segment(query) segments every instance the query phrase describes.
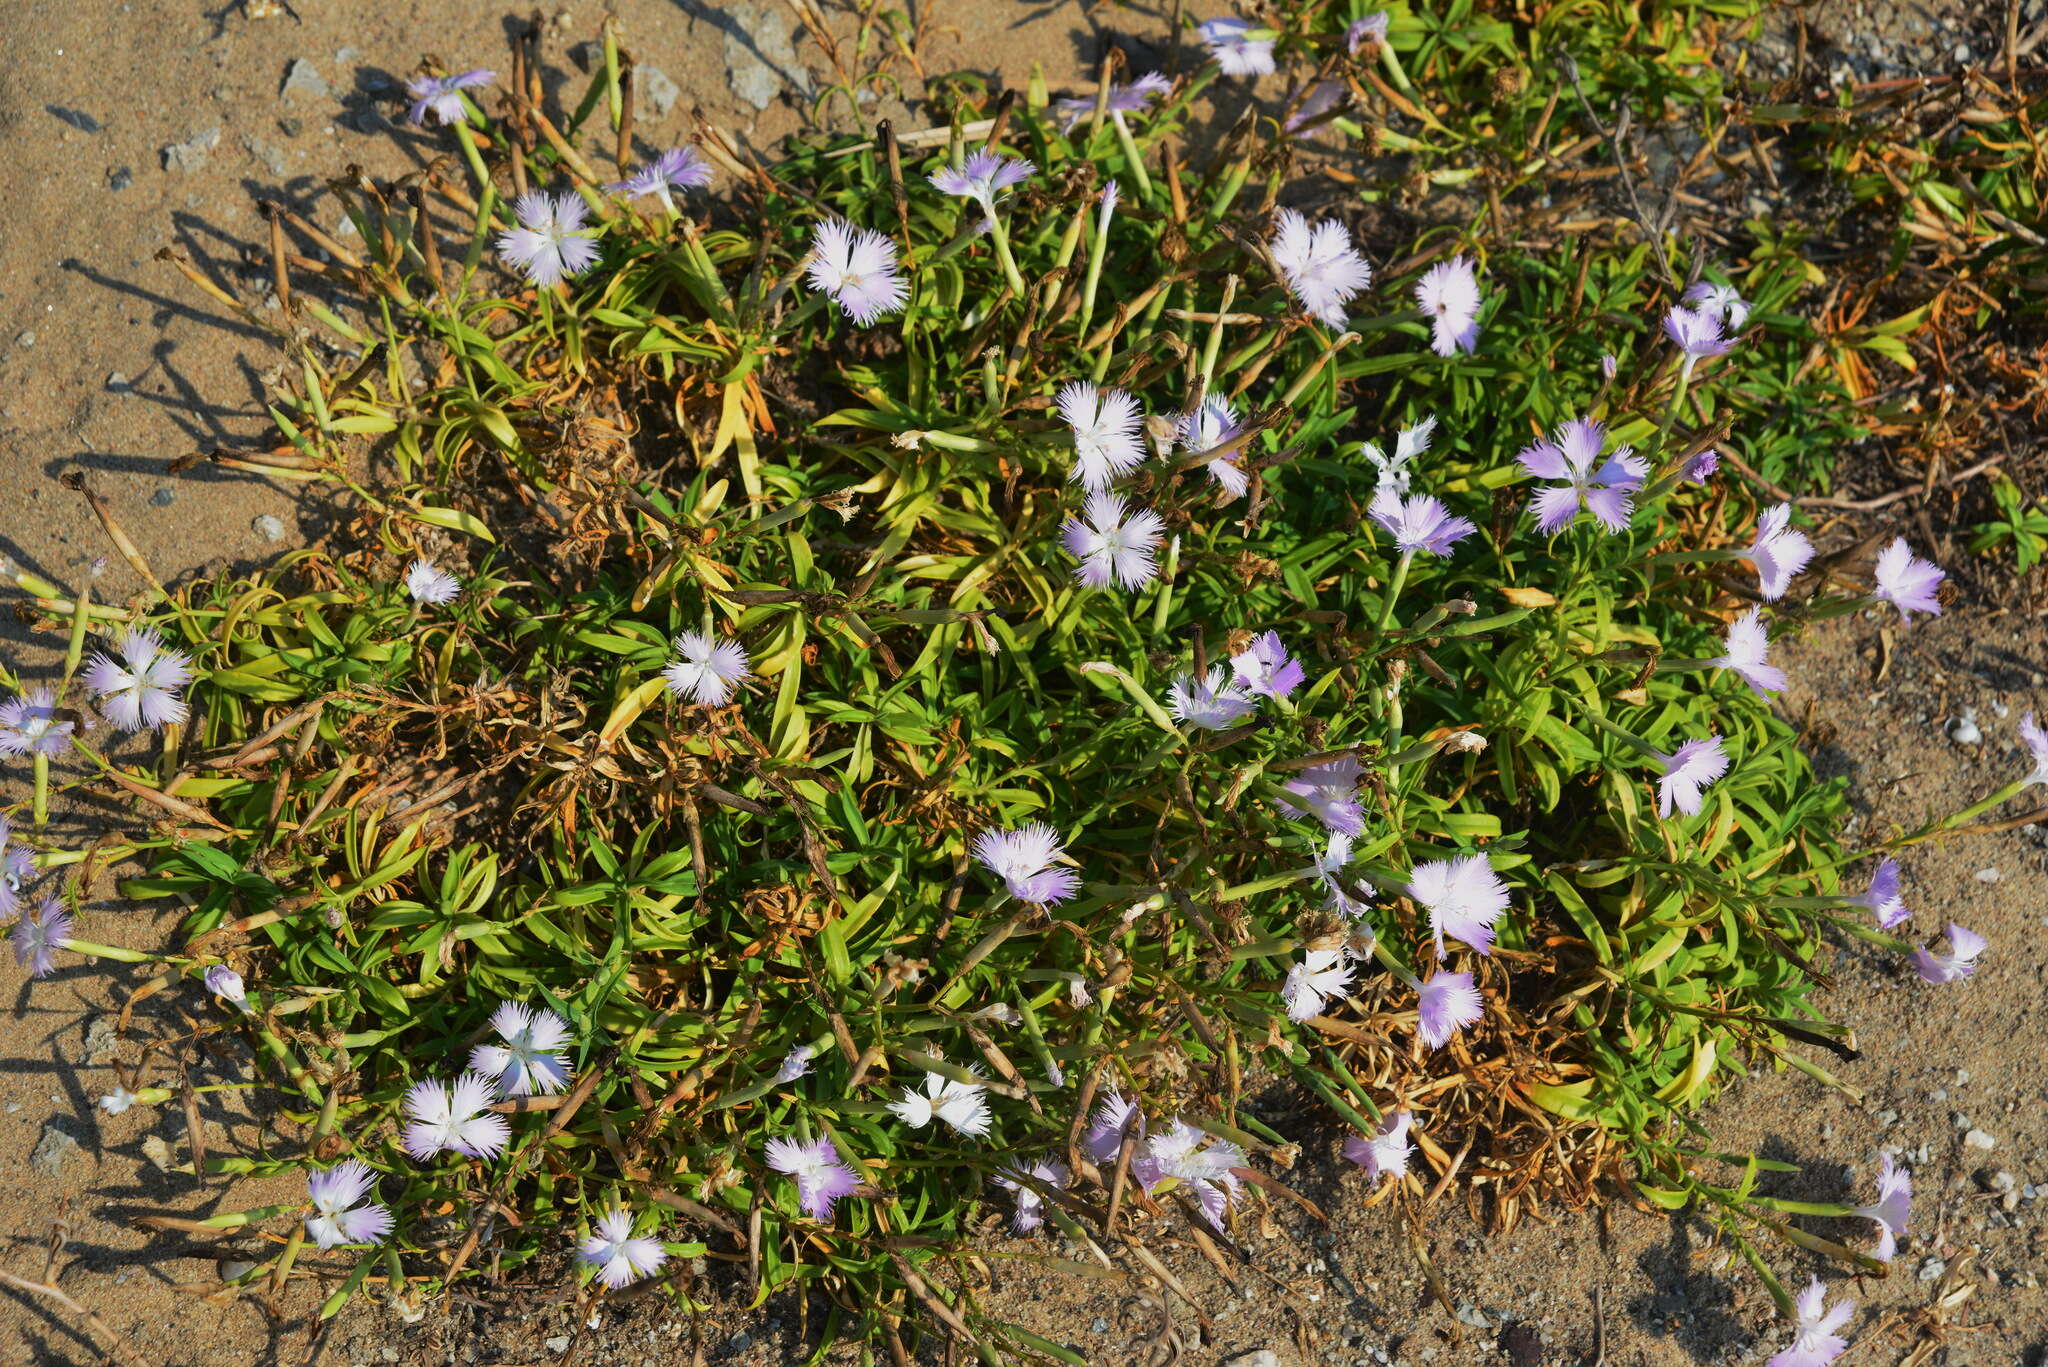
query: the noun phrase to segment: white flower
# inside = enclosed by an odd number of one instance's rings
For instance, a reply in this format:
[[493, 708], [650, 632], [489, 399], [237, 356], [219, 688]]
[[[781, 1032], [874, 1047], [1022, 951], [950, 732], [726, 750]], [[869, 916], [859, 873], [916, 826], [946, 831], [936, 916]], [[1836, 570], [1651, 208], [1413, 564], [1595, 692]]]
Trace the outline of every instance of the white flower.
[[705, 633], [683, 632], [673, 642], [680, 659], [671, 662], [662, 672], [670, 692], [706, 707], [722, 707], [731, 700], [737, 683], [753, 677], [747, 655], [741, 645], [729, 640], [715, 640]]
[[123, 1113], [137, 1101], [137, 1095], [118, 1084], [112, 1093], [101, 1097], [97, 1103], [100, 1108], [110, 1115], [118, 1115]]
[[1428, 449], [1438, 420], [1430, 415], [1419, 423], [1398, 431], [1394, 454], [1390, 458], [1375, 443], [1363, 443], [1362, 453], [1377, 472], [1376, 492], [1385, 492], [1403, 500], [1410, 494], [1411, 464], [1414, 458]]
[[817, 226], [808, 271], [812, 285], [829, 296], [852, 321], [865, 327], [881, 316], [903, 308], [908, 290], [897, 268], [895, 243], [880, 233], [857, 228], [842, 218], [831, 218]]
[[1312, 227], [1301, 214], [1291, 209], [1280, 211], [1277, 232], [1268, 245], [1285, 278], [1288, 289], [1304, 310], [1332, 328], [1341, 328], [1346, 320], [1345, 303], [1371, 283], [1371, 267], [1353, 247], [1348, 232], [1340, 222], [1325, 219]]
[[1092, 382], [1078, 381], [1062, 386], [1055, 400], [1059, 414], [1072, 430], [1075, 458], [1069, 477], [1091, 492], [1103, 491], [1114, 478], [1129, 472], [1146, 458], [1140, 435], [1141, 417], [1137, 402], [1131, 395], [1116, 389], [1101, 391]]
[[628, 1211], [613, 1208], [599, 1218], [592, 1234], [581, 1241], [577, 1256], [580, 1262], [595, 1269], [595, 1279], [615, 1290], [658, 1271], [666, 1261], [667, 1253], [658, 1238], [633, 1235], [633, 1217]]
[[502, 1043], [477, 1045], [469, 1062], [472, 1071], [494, 1079], [501, 1093], [508, 1096], [558, 1092], [567, 1086], [572, 1073], [564, 1051], [570, 1035], [569, 1023], [550, 1009], [537, 1011], [522, 1003], [507, 1001], [497, 1008], [489, 1022]]
[[913, 1129], [921, 1129], [935, 1117], [959, 1133], [980, 1138], [987, 1134], [992, 1119], [983, 1085], [957, 1081], [934, 1072], [926, 1072], [923, 1092], [913, 1087], [904, 1087], [900, 1100], [888, 1104], [888, 1109]]
[[1321, 1012], [1328, 997], [1346, 995], [1355, 969], [1339, 950], [1308, 950], [1301, 961], [1290, 968], [1282, 988], [1282, 993], [1290, 1020], [1303, 1021]]
[[1164, 531], [1164, 521], [1151, 510], [1139, 510], [1126, 520], [1124, 499], [1107, 493], [1090, 494], [1084, 509], [1085, 521], [1069, 518], [1062, 530], [1063, 543], [1079, 562], [1075, 576], [1084, 585], [1096, 589], [1114, 583], [1127, 590], [1137, 590], [1157, 573], [1154, 550]]
[[583, 226], [588, 207], [576, 193], [566, 191], [554, 196], [532, 190], [513, 201], [518, 226], [499, 234], [498, 251], [533, 283], [547, 289], [591, 267], [599, 259], [600, 249]]
[[1221, 665], [1212, 667], [1200, 683], [1187, 673], [1174, 680], [1168, 689], [1168, 709], [1175, 720], [1210, 730], [1225, 730], [1256, 712], [1257, 704], [1238, 687], [1229, 682], [1226, 670]]
[[420, 604], [441, 605], [453, 600], [460, 593], [460, 583], [456, 576], [440, 569], [429, 559], [421, 558], [415, 560], [408, 569], [404, 582], [408, 594]]
[[1429, 914], [1438, 960], [1445, 958], [1445, 935], [1454, 936], [1482, 954], [1490, 953], [1494, 925], [1509, 906], [1510, 894], [1505, 884], [1494, 874], [1484, 854], [1473, 854], [1453, 860], [1429, 861], [1416, 867], [1406, 890]]

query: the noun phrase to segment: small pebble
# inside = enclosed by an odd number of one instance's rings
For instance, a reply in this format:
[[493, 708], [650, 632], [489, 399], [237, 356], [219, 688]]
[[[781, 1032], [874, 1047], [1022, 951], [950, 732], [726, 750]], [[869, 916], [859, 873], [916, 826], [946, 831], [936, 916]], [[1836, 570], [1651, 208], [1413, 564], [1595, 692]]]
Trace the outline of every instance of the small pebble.
[[1986, 867], [1978, 870], [1974, 875], [1976, 881], [1986, 884], [1993, 884], [1998, 882], [2002, 876], [2001, 871], [1995, 867]]
[[1109, 1321], [1103, 1317], [1096, 1317], [1091, 1326], [1091, 1332], [1098, 1335], [1107, 1333], [1109, 1329]]
[[1977, 724], [1974, 709], [1965, 708], [1949, 728], [1949, 736], [1952, 742], [1958, 745], [1973, 746], [1982, 742], [1982, 734]]
[[270, 542], [278, 542], [284, 539], [286, 532], [283, 522], [275, 516], [268, 514], [261, 514], [252, 520], [252, 528], [263, 540]]
[[1223, 1367], [1280, 1367], [1277, 1355], [1269, 1349], [1260, 1349], [1225, 1360]]
[[558, 1354], [566, 1351], [571, 1343], [571, 1335], [559, 1335], [544, 1340], [544, 1346], [550, 1351]]
[[1964, 1136], [1965, 1145], [1972, 1148], [1988, 1151], [1996, 1147], [1996, 1139], [1988, 1133], [1980, 1129], [1970, 1129]]
[[1918, 1279], [1922, 1281], [1932, 1281], [1941, 1277], [1946, 1270], [1946, 1263], [1940, 1258], [1928, 1258], [1918, 1269]]
[[108, 188], [112, 191], [117, 192], [127, 189], [133, 180], [133, 172], [131, 167], [124, 165], [110, 169], [108, 173]]
[[150, 497], [148, 501], [151, 506], [158, 507], [169, 507], [175, 500], [175, 494], [169, 487], [159, 487]]

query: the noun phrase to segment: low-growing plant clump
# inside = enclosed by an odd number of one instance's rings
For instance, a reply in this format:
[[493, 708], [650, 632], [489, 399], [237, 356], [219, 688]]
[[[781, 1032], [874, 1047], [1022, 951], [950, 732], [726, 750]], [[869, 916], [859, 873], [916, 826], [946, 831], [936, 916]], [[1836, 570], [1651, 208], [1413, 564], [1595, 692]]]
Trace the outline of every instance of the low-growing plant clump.
[[[954, 124], [930, 136], [816, 137], [764, 168], [715, 137], [600, 175], [599, 135], [631, 157], [630, 68], [614, 36], [579, 108], [550, 115], [524, 44], [510, 75], [422, 73], [411, 117], [445, 126], [459, 156], [398, 183], [339, 182], [361, 239], [352, 247], [273, 209], [273, 258], [293, 379], [272, 410], [285, 443], [220, 464], [335, 487], [348, 532], [256, 573], [160, 587], [123, 606], [13, 572], [42, 615], [71, 632], [62, 678], [8, 704], [0, 737], [33, 764], [34, 803], [9, 834], [5, 908], [32, 973], [67, 951], [149, 964], [145, 992], [203, 990], [253, 1043], [284, 1142], [267, 1154], [207, 1156], [208, 1172], [307, 1175], [306, 1202], [214, 1218], [207, 1227], [300, 1217], [243, 1285], [321, 1277], [329, 1315], [371, 1285], [408, 1300], [573, 1251], [593, 1293], [655, 1278], [695, 1305], [708, 1259], [758, 1290], [814, 1293], [835, 1338], [905, 1347], [932, 1330], [995, 1353], [1081, 1358], [980, 1308], [965, 1253], [986, 1255], [990, 1211], [1107, 1267], [1148, 1264], [1143, 1231], [1164, 1220], [1225, 1233], [1288, 1187], [1306, 1145], [1344, 1153], [1392, 1200], [1449, 1177], [1498, 1225], [1619, 1190], [1712, 1220], [1799, 1325], [1784, 1362], [1824, 1362], [1845, 1318], [1817, 1282], [1794, 1303], [1762, 1254], [1767, 1233], [1879, 1273], [1906, 1223], [1910, 1176], [1886, 1163], [1877, 1205], [1800, 1205], [1753, 1190], [1768, 1161], [1720, 1152], [1689, 1114], [1746, 1068], [1792, 1066], [1826, 1083], [1851, 1049], [1820, 1000], [1829, 946], [1848, 936], [1908, 957], [1930, 984], [1968, 977], [1985, 945], [1965, 928], [1912, 927], [1889, 850], [1954, 829], [2048, 776], [2048, 741], [2027, 722], [2034, 771], [1966, 812], [1855, 852], [1839, 842], [1840, 785], [1818, 781], [1772, 697], [1771, 637], [1852, 609], [1939, 613], [1942, 572], [1896, 540], [1855, 586], [1721, 458], [1783, 477], [1858, 430], [1799, 313], [1806, 268], [1789, 252], [1760, 251], [1739, 274], [1666, 278], [1649, 246], [1557, 256], [1446, 227], [1415, 242], [1366, 240], [1329, 208], [1287, 208], [1300, 128], [1374, 90], [1407, 107], [1449, 25], [1306, 8], [1275, 26], [1207, 21], [1208, 63], [1183, 78], [1111, 72], [1091, 97], [955, 98]], [[176, 944], [153, 956], [71, 936], [83, 866], [128, 853], [148, 864], [122, 891], [187, 908]], [[1274, 68], [1276, 45], [1319, 64], [1292, 106], [1194, 155], [1178, 140], [1205, 91]], [[63, 849], [36, 836], [53, 790], [87, 785], [132, 796], [148, 821], [117, 851]], [[1319, 1097], [1332, 1129], [1281, 1134], [1246, 1103], [1275, 1082]], [[1815, 1235], [1789, 1213], [1874, 1221], [1876, 1248]], [[299, 289], [311, 274], [360, 295], [348, 317]]]

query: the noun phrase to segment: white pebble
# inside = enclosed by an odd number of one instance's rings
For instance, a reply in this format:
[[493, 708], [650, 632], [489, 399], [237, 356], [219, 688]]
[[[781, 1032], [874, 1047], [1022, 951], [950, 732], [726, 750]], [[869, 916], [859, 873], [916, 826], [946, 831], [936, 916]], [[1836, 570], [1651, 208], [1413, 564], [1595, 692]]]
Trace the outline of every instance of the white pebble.
[[1965, 1145], [1972, 1148], [1988, 1151], [1994, 1149], [1996, 1145], [1995, 1138], [1983, 1130], [1974, 1128], [1967, 1131], [1964, 1137]]

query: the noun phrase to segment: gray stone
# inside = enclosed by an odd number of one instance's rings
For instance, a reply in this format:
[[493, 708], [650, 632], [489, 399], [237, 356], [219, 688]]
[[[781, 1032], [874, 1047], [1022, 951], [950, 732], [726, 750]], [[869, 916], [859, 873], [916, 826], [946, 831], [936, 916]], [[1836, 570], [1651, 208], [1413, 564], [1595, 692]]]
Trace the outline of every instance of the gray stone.
[[280, 91], [281, 97], [290, 98], [302, 96], [315, 99], [327, 99], [332, 95], [329, 85], [312, 64], [303, 58], [295, 58], [288, 65]]
[[[88, 1066], [104, 1066], [114, 1061], [118, 1052], [116, 1021], [111, 1015], [95, 1016], [86, 1029], [82, 1062]], [[154, 494], [149, 502], [157, 506], [165, 506], [172, 500], [163, 496], [161, 503]], [[169, 490], [159, 489], [156, 495], [169, 495]]]
[[132, 395], [132, 385], [126, 374], [117, 370], [109, 373], [105, 382], [106, 389], [110, 392], [127, 396]]
[[1937, 1258], [1929, 1258], [1919, 1267], [1917, 1275], [1919, 1280], [1924, 1282], [1936, 1280], [1942, 1276], [1946, 1270], [1946, 1264], [1944, 1260]]
[[729, 86], [737, 96], [757, 110], [766, 110], [783, 89], [788, 79], [803, 79], [791, 41], [791, 21], [782, 8], [758, 6], [748, 0], [740, 0], [723, 12], [723, 51]]
[[642, 65], [635, 68], [637, 96], [656, 116], [664, 116], [671, 112], [681, 95], [680, 86], [659, 68], [651, 65]]
[[281, 519], [269, 514], [261, 514], [252, 520], [252, 528], [263, 540], [274, 543], [284, 540], [286, 529]]
[[1091, 1332], [1098, 1335], [1107, 1333], [1110, 1327], [1108, 1319], [1098, 1316], [1091, 1325]]
[[221, 141], [221, 128], [214, 126], [177, 143], [166, 145], [160, 149], [163, 168], [170, 171], [187, 172], [198, 169]]
[[1279, 1367], [1279, 1359], [1271, 1349], [1260, 1349], [1226, 1360], [1222, 1367]]
[[52, 1177], [61, 1177], [65, 1163], [82, 1152], [79, 1141], [53, 1121], [46, 1124], [30, 1159], [30, 1167], [39, 1174]]
[[170, 507], [175, 500], [175, 493], [169, 487], [159, 487], [151, 496], [148, 501], [151, 506], [158, 507]]
[[124, 165], [113, 169], [108, 172], [108, 187], [111, 191], [118, 192], [126, 189], [133, 181], [133, 169]]
[[241, 140], [244, 149], [267, 170], [272, 177], [282, 179], [290, 173], [290, 163], [285, 153], [273, 144], [251, 134], [244, 134]]
[[544, 1346], [550, 1351], [558, 1354], [566, 1352], [571, 1342], [571, 1335], [558, 1335], [544, 1340]]

